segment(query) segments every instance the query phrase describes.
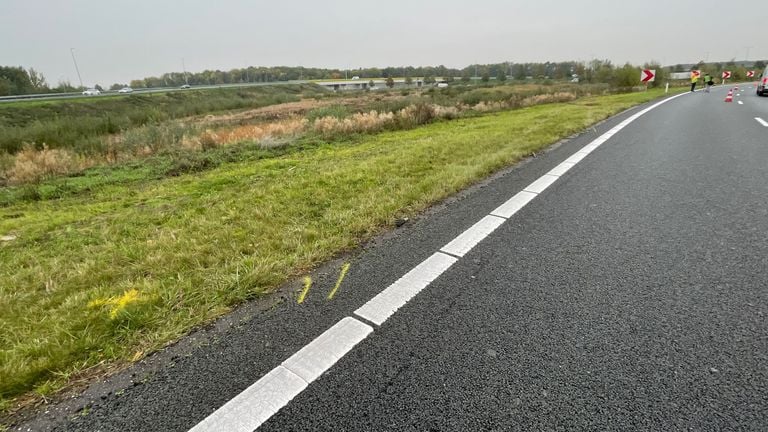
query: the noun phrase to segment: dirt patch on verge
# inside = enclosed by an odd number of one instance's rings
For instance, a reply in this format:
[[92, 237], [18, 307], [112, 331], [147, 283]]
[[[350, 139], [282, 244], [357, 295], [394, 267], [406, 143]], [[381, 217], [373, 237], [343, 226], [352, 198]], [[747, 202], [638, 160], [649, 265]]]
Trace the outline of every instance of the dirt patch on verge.
[[269, 121], [286, 119], [291, 117], [302, 116], [312, 109], [333, 104], [336, 101], [320, 101], [312, 99], [306, 99], [298, 102], [291, 102], [275, 105], [234, 113], [218, 115], [208, 115], [201, 117], [190, 119], [192, 122], [205, 125], [241, 124], [256, 121]]

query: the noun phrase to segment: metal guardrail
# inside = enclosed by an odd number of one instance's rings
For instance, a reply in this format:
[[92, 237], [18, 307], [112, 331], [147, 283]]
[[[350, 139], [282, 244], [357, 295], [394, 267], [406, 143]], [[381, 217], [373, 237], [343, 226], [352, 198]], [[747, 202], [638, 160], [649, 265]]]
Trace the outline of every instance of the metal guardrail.
[[[199, 85], [193, 86], [189, 89], [182, 89], [178, 87], [167, 87], [134, 89], [134, 91], [125, 95], [135, 94], [165, 92], [189, 90], [246, 87], [270, 85], [281, 85], [309, 83], [305, 80], [293, 80], [291, 81], [275, 81], [269, 82], [247, 83], [218, 84], [210, 85]], [[80, 92], [58, 93], [36, 94], [5, 96], [0, 96], [0, 103], [18, 101], [40, 99], [46, 99], [50, 100], [87, 97], [93, 98], [97, 97], [115, 95], [123, 95], [116, 90], [107, 90], [102, 92], [97, 96], [85, 96]]]
[[[91, 96], [83, 95], [82, 92], [54, 93], [18, 95], [8, 96], [0, 96], [0, 102], [8, 102], [35, 99], [65, 99], [69, 98], [94, 97], [116, 95], [124, 95], [116, 90], [105, 90], [100, 92], [100, 94]], [[151, 93], [172, 91], [181, 90], [179, 87], [162, 87], [160, 88], [147, 88], [135, 89], [130, 93], [125, 93], [126, 95], [140, 93]], [[202, 87], [192, 87], [197, 89], [208, 88], [208, 86]]]
[[80, 95], [82, 94], [78, 92], [79, 93], [58, 93], [36, 94], [17, 95], [7, 96], [0, 96], [0, 100], [8, 100], [29, 99], [33, 99], [51, 97], [60, 97]]

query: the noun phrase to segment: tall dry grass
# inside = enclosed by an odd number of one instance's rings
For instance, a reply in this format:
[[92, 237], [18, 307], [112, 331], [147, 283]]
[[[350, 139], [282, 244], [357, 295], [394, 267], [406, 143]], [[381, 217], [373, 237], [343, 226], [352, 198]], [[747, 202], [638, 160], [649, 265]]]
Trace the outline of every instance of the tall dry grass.
[[41, 150], [30, 144], [26, 144], [21, 151], [16, 154], [14, 161], [10, 168], [6, 173], [7, 180], [10, 184], [33, 183], [54, 176], [67, 175], [84, 169], [98, 162], [92, 159], [80, 156], [66, 149], [51, 149], [45, 144]]
[[467, 110], [466, 105], [461, 104], [457, 104], [452, 106], [433, 105], [434, 113], [436, 117], [448, 120], [458, 118], [461, 114]]
[[208, 128], [203, 124], [191, 124], [179, 121], [138, 127], [107, 137], [104, 154], [80, 155], [65, 149], [51, 149], [45, 146], [40, 150], [28, 144], [16, 155], [3, 158], [0, 165], [0, 184], [16, 184], [36, 182], [48, 177], [72, 174], [94, 165], [139, 159], [170, 150], [203, 151], [240, 142], [256, 142], [265, 149], [284, 145], [291, 140], [284, 139], [298, 137], [311, 130], [324, 138], [329, 138], [358, 133], [377, 133], [385, 130], [408, 129], [432, 122], [437, 119], [455, 119], [472, 112], [486, 113], [550, 103], [573, 101], [579, 97], [574, 92], [560, 92], [527, 95], [514, 94], [501, 100], [483, 100], [474, 104], [459, 101], [452, 105], [431, 104], [413, 99], [408, 100], [409, 104], [401, 108], [395, 106], [380, 110], [374, 110], [346, 115], [347, 111], [333, 106], [315, 110], [311, 116], [291, 118], [258, 124], [219, 128]]
[[565, 102], [576, 100], [579, 96], [572, 92], [555, 92], [553, 93], [544, 93], [523, 97], [520, 95], [513, 95], [503, 100], [491, 101], [482, 101], [472, 105], [471, 109], [475, 111], [484, 113], [489, 112], [495, 112], [508, 109], [512, 109], [524, 107], [529, 107], [543, 104]]
[[503, 102], [481, 101], [473, 106], [472, 109], [475, 111], [484, 113], [489, 112], [499, 111], [507, 108], [511, 104], [508, 102]]
[[205, 130], [197, 136], [186, 138], [182, 144], [185, 149], [206, 150], [235, 143], [247, 141], [255, 142], [261, 144], [266, 148], [274, 147], [277, 139], [295, 137], [306, 131], [308, 127], [309, 121], [302, 118], [292, 118], [287, 120], [257, 125], [247, 125], [241, 126], [231, 129], [222, 129], [218, 130], [210, 129]]
[[37, 149], [32, 143], [27, 145], [15, 155], [3, 154], [0, 166], [0, 184], [14, 185], [38, 182], [49, 177], [70, 175], [96, 165], [105, 164], [112, 164], [144, 158], [157, 154], [180, 149], [190, 151], [207, 150], [243, 141], [254, 141], [264, 148], [272, 148], [285, 144], [284, 138], [300, 135], [308, 129], [309, 121], [300, 117], [266, 124], [241, 126], [233, 129], [201, 130], [195, 125], [190, 125], [180, 122], [170, 122], [160, 125], [148, 125], [128, 130], [120, 134], [107, 137], [104, 154], [79, 155], [69, 149], [52, 149], [44, 145], [42, 149]]
[[521, 101], [521, 106], [525, 107], [544, 104], [551, 103], [555, 103], [568, 102], [577, 99], [577, 95], [573, 93], [569, 92], [555, 92], [557, 93], [535, 95], [527, 97]]
[[357, 113], [345, 118], [341, 118], [334, 116], [328, 116], [317, 118], [312, 125], [312, 130], [326, 138], [353, 133], [373, 133], [389, 129], [406, 129], [429, 123], [437, 119], [453, 119], [459, 117], [466, 108], [466, 105], [444, 106], [420, 102], [408, 105], [401, 109], [394, 111], [373, 111], [361, 113]]
[[368, 133], [373, 132], [377, 132], [395, 124], [395, 114], [390, 112], [382, 113], [375, 111], [371, 111], [366, 113], [356, 113], [349, 117], [340, 119], [336, 117], [328, 116], [316, 119], [313, 125], [313, 130], [321, 135], [325, 137], [335, 136], [340, 134], [359, 133], [364, 132]]

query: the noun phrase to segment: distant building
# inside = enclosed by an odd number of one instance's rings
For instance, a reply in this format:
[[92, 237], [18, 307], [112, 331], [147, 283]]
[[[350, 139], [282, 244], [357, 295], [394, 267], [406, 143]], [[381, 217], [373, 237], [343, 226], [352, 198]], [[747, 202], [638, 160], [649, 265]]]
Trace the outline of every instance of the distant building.
[[690, 79], [691, 75], [691, 74], [690, 70], [686, 72], [674, 72], [669, 74], [669, 78], [673, 80], [685, 80]]
[[[373, 89], [387, 88], [385, 79], [376, 79], [368, 81], [360, 80], [359, 77], [353, 77], [352, 80], [344, 80], [322, 81], [314, 83], [330, 90], [337, 91], [341, 91], [364, 90], [369, 89], [370, 82], [373, 82], [372, 90]], [[419, 79], [413, 79], [412, 84], [409, 85], [405, 83], [405, 79], [394, 79], [394, 88], [404, 88], [423, 87], [423, 80]]]

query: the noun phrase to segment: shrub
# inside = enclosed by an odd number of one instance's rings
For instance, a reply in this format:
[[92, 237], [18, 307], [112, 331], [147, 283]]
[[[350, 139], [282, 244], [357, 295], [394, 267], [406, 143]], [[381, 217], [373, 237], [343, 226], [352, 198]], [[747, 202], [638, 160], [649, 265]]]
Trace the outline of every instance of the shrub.
[[387, 112], [396, 113], [410, 105], [417, 102], [420, 98], [416, 95], [412, 95], [404, 98], [398, 99], [389, 99], [378, 101], [369, 105], [370, 109], [382, 113]]
[[435, 106], [421, 102], [416, 104], [408, 106], [399, 112], [399, 118], [404, 122], [404, 126], [410, 126], [421, 125], [432, 122], [436, 117]]
[[479, 88], [481, 89], [474, 89], [465, 93], [460, 96], [460, 102], [469, 105], [477, 105], [478, 103], [488, 101], [493, 99], [492, 94], [486, 89]]
[[488, 102], [482, 101], [474, 105], [472, 109], [478, 112], [488, 112], [497, 111], [501, 110], [505, 108], [505, 104], [501, 102]]
[[143, 155], [156, 153], [181, 146], [185, 142], [185, 138], [196, 133], [198, 128], [180, 122], [169, 122], [161, 124], [151, 124], [127, 130], [118, 138], [114, 139], [118, 142], [112, 146], [116, 146], [119, 153], [131, 155]]
[[0, 152], [0, 186], [7, 184], [8, 179], [7, 174], [14, 164], [15, 158], [10, 154], [4, 152]]
[[260, 149], [273, 149], [282, 147], [287, 146], [288, 142], [284, 140], [280, 140], [271, 136], [267, 136], [257, 142]]
[[211, 130], [205, 130], [199, 137], [200, 148], [204, 151], [213, 149], [217, 147], [220, 141], [220, 137], [216, 133]]
[[317, 108], [313, 109], [308, 112], [306, 117], [309, 122], [314, 122], [316, 119], [324, 117], [333, 117], [341, 119], [349, 116], [350, 112], [349, 108], [343, 105], [336, 104]]
[[454, 119], [460, 117], [460, 107], [456, 106], [448, 106], [434, 105], [433, 107], [436, 118], [449, 119]]
[[616, 69], [612, 80], [612, 84], [621, 91], [630, 91], [635, 86], [639, 84], [640, 69], [626, 63], [622, 68]]

